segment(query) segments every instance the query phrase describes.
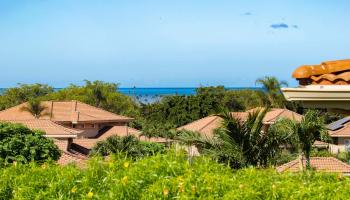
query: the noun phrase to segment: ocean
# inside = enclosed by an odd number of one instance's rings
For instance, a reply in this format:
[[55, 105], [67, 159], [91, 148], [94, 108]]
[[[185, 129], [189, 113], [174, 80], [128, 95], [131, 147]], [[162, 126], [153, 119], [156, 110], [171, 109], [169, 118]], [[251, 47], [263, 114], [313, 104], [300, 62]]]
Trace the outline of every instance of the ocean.
[[[153, 101], [159, 99], [164, 96], [173, 95], [191, 95], [196, 94], [196, 89], [198, 89], [193, 87], [183, 88], [170, 87], [168, 88], [141, 88], [134, 87], [136, 88], [118, 88], [118, 91], [122, 93], [123, 94], [130, 96], [140, 101], [145, 102]], [[225, 89], [230, 90], [242, 90], [246, 89], [255, 90], [262, 90], [262, 88], [256, 87], [228, 87]], [[6, 89], [7, 88], [0, 88], [0, 94], [2, 94]], [[57, 88], [54, 90], [59, 90], [63, 88]]]

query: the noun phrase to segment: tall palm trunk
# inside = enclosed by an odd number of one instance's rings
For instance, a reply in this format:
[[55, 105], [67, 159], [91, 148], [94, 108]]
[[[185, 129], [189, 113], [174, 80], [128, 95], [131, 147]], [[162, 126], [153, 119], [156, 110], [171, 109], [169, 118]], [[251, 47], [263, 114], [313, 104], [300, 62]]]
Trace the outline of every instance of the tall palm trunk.
[[306, 166], [306, 169], [311, 169], [310, 156], [310, 151], [305, 151]]
[[298, 158], [298, 163], [300, 172], [301, 171], [303, 171], [303, 154], [304, 153], [300, 152]]

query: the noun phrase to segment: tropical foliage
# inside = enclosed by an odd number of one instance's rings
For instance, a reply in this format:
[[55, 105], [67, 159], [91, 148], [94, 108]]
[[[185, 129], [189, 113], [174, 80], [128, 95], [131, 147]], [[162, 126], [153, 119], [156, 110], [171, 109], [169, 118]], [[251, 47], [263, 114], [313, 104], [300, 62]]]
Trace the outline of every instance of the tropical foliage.
[[93, 160], [86, 169], [79, 169], [73, 166], [62, 167], [48, 164], [40, 165], [33, 164], [27, 165], [16, 165], [6, 168], [0, 169], [0, 198], [5, 199], [131, 199], [253, 199], [347, 199], [350, 195], [350, 179], [336, 174], [316, 173], [312, 171], [303, 173], [287, 173], [279, 174], [272, 169], [262, 170], [247, 168], [233, 172], [230, 168], [216, 163], [210, 159], [205, 157], [195, 158], [191, 166], [188, 162], [186, 156], [180, 155], [167, 154], [158, 155], [138, 160], [131, 160], [123, 156], [113, 156], [109, 161]]
[[266, 92], [260, 92], [260, 98], [264, 101], [266, 105], [269, 105], [273, 107], [285, 107], [286, 102], [280, 90], [282, 86], [287, 86], [287, 82], [283, 81], [279, 81], [276, 77], [267, 76], [263, 78], [261, 78], [256, 80], [256, 84], [261, 85], [265, 91]]
[[223, 120], [220, 128], [216, 130], [213, 138], [204, 138], [186, 131], [181, 134], [179, 138], [187, 144], [193, 144], [197, 146], [200, 152], [209, 155], [218, 161], [226, 164], [234, 168], [240, 168], [250, 166], [266, 166], [273, 163], [281, 151], [280, 147], [288, 141], [288, 135], [282, 134], [272, 130], [273, 131], [268, 130], [263, 123], [263, 119], [268, 109], [266, 108], [250, 113], [246, 120], [241, 119], [229, 112], [225, 112], [219, 115]]
[[39, 162], [43, 162], [49, 160], [57, 160], [60, 156], [60, 151], [53, 141], [43, 136], [43, 133], [39, 131], [33, 131], [19, 124], [0, 123], [0, 165], [5, 165], [10, 164], [15, 162], [20, 163], [27, 163], [33, 161]]
[[91, 154], [93, 155], [97, 155], [106, 156], [112, 154], [118, 154], [122, 153], [126, 155], [127, 156], [134, 158], [139, 158], [156, 154], [157, 153], [161, 153], [165, 151], [165, 146], [157, 143], [146, 142], [142, 142], [140, 141], [135, 137], [131, 135], [130, 135], [128, 136], [122, 137], [116, 136], [112, 136], [103, 141], [98, 142], [94, 148], [92, 150]]
[[47, 85], [43, 84], [31, 84], [33, 85], [27, 84], [19, 84], [18, 87], [10, 88], [4, 91], [4, 93], [0, 95], [0, 110], [2, 110], [25, 102], [31, 99], [35, 99], [39, 97], [45, 96], [53, 92], [53, 88]]
[[290, 145], [298, 149], [300, 154], [303, 153], [306, 159], [306, 164], [309, 169], [310, 167], [310, 157], [312, 146], [316, 140], [325, 141], [327, 142], [329, 139], [328, 133], [325, 127], [324, 122], [324, 118], [320, 116], [319, 112], [313, 110], [309, 110], [304, 116], [300, 123], [296, 121], [288, 119], [284, 119], [275, 124], [272, 128], [277, 132], [287, 135], [291, 136]]
[[49, 115], [48, 108], [44, 105], [42, 103], [39, 99], [30, 99], [26, 104], [25, 106], [21, 107], [21, 111], [28, 112], [34, 116], [34, 117], [38, 119], [39, 118], [46, 115]]

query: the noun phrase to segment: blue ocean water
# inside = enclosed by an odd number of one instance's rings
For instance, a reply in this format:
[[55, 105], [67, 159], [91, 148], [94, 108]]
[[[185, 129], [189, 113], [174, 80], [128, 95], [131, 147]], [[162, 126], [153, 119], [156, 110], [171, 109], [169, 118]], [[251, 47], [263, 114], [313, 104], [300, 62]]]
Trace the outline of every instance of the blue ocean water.
[[[184, 88], [170, 88], [172, 87], [166, 88], [138, 88], [134, 87], [136, 88], [119, 88], [118, 91], [126, 95], [131, 96], [156, 96], [177, 95], [192, 95], [196, 93], [196, 88], [192, 87]], [[246, 89], [255, 90], [262, 90], [262, 88], [256, 87], [228, 87], [225, 89], [230, 90], [242, 90]], [[7, 88], [0, 88], [0, 94], [2, 94], [6, 89]], [[54, 90], [59, 90], [62, 88], [57, 88]]]

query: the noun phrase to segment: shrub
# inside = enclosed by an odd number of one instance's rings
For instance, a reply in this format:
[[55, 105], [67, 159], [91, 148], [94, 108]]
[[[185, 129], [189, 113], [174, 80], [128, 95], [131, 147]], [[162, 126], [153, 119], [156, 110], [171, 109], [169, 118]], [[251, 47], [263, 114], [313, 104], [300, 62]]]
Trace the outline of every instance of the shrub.
[[42, 162], [50, 159], [54, 160], [58, 160], [60, 156], [60, 151], [53, 141], [43, 136], [43, 133], [39, 131], [33, 131], [19, 124], [0, 123], [0, 164], [6, 164], [16, 162], [26, 163], [31, 161]]
[[123, 153], [133, 158], [138, 158], [146, 156], [153, 155], [157, 153], [161, 153], [165, 151], [165, 149], [164, 145], [148, 142], [141, 142], [134, 136], [130, 135], [128, 136], [122, 137], [116, 136], [112, 136], [103, 141], [98, 142], [91, 152], [91, 155], [97, 155], [106, 156], [112, 154], [119, 153]]
[[337, 174], [321, 173], [310, 171], [302, 173], [278, 173], [272, 169], [260, 169], [249, 168], [233, 171], [226, 166], [217, 163], [206, 157], [197, 157], [193, 161], [191, 166], [184, 155], [160, 154], [142, 159], [132, 160], [118, 154], [114, 156], [108, 161], [97, 158], [92, 159], [86, 169], [81, 170], [71, 165], [66, 167], [50, 164], [39, 165], [34, 163], [25, 165], [19, 164], [0, 169], [0, 193], [16, 199], [86, 199], [90, 198], [99, 199], [347, 199], [350, 195], [350, 179]]

